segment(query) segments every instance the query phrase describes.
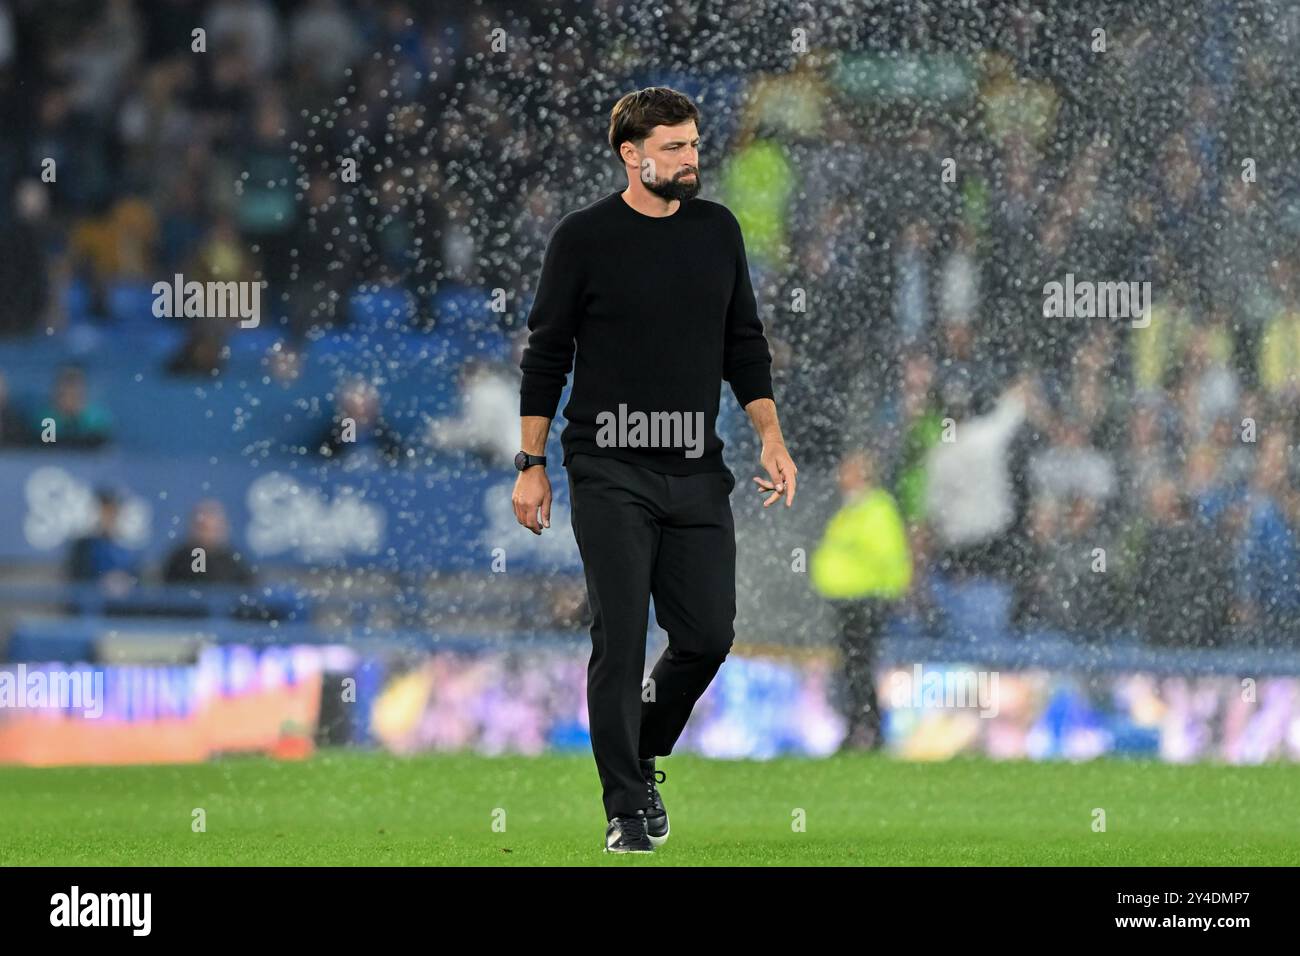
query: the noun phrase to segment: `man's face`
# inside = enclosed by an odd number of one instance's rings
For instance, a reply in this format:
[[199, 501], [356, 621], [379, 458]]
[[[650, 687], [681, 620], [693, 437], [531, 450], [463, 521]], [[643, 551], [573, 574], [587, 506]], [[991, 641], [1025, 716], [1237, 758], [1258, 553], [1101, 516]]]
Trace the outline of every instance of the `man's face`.
[[85, 403], [84, 381], [76, 374], [67, 374], [57, 380], [54, 396], [54, 405], [59, 411], [72, 413], [80, 411]]
[[689, 200], [697, 195], [701, 186], [698, 155], [699, 137], [694, 120], [674, 126], [655, 126], [637, 153], [642, 181], [649, 191], [667, 200]]
[[228, 528], [223, 511], [213, 506], [206, 506], [201, 508], [195, 513], [193, 523], [193, 536], [202, 545], [206, 547], [212, 547], [225, 544], [228, 539]]

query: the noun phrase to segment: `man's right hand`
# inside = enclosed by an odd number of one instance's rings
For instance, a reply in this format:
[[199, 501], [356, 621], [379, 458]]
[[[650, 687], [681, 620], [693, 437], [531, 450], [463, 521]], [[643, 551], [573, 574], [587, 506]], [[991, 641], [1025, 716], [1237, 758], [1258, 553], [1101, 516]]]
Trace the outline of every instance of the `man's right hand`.
[[552, 495], [549, 481], [544, 465], [538, 464], [519, 472], [512, 497], [512, 501], [517, 520], [535, 534], [540, 535], [543, 528], [549, 528]]

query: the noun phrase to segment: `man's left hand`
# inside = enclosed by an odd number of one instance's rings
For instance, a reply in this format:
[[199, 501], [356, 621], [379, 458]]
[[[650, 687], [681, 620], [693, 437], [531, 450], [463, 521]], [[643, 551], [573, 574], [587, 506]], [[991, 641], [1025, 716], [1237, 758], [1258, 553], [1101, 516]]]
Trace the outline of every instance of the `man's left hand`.
[[754, 476], [754, 481], [760, 490], [773, 492], [764, 502], [765, 509], [785, 494], [787, 508], [791, 506], [795, 497], [797, 470], [784, 444], [778, 443], [764, 444], [761, 456], [761, 463], [771, 479], [769, 480]]

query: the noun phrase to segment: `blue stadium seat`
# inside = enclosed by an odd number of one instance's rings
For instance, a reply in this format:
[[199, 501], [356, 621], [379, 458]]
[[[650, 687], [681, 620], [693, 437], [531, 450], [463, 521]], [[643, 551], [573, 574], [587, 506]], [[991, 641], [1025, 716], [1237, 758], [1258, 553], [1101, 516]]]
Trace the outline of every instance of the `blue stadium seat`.
[[110, 285], [106, 295], [109, 317], [116, 323], [127, 326], [141, 326], [145, 327], [155, 325], [160, 321], [153, 313], [154, 297], [151, 283], [136, 281], [125, 281]]
[[82, 279], [74, 277], [67, 285], [65, 293], [64, 304], [69, 322], [83, 322], [92, 320], [90, 287]]
[[964, 580], [958, 580], [935, 574], [933, 584], [935, 598], [947, 621], [948, 639], [970, 642], [994, 642], [1010, 633], [1012, 590], [1008, 584], [989, 578], [977, 577]]

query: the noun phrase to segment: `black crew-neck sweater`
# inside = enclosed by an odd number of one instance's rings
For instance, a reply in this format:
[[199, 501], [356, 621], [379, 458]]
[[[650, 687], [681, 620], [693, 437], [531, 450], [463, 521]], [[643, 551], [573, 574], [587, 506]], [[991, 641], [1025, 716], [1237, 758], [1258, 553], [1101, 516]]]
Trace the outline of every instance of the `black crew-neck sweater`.
[[574, 378], [561, 438], [565, 465], [576, 452], [603, 455], [676, 475], [726, 470], [715, 426], [724, 379], [742, 407], [759, 398], [772, 398], [771, 355], [756, 309], [739, 222], [724, 205], [699, 198], [681, 202], [673, 215], [653, 218], [637, 211], [617, 192], [563, 217], [550, 234], [537, 291], [528, 319], [529, 337], [522, 358], [521, 415], [553, 418], [571, 367]]

